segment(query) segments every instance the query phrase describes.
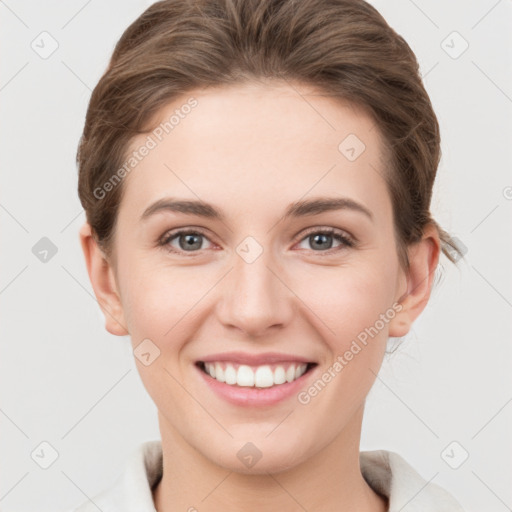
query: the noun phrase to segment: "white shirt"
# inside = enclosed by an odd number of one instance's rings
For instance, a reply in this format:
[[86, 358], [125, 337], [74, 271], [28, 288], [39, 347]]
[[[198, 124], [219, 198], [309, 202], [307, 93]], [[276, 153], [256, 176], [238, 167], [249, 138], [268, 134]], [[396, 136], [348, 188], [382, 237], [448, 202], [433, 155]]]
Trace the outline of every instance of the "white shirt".
[[[384, 450], [360, 451], [360, 465], [363, 476], [373, 490], [389, 498], [389, 512], [464, 512], [463, 508], [447, 491], [435, 484], [429, 483], [422, 477], [397, 453]], [[156, 512], [152, 496], [152, 489], [160, 480], [162, 473], [162, 448], [160, 440], [145, 441], [132, 454], [123, 474], [119, 476], [114, 485], [70, 512], [141, 512]]]

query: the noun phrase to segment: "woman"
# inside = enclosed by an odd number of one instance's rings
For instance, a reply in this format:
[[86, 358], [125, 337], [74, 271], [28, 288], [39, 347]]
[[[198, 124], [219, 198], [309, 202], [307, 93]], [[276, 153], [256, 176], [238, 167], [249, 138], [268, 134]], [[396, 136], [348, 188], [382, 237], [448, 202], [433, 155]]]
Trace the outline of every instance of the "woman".
[[411, 49], [370, 5], [360, 0], [172, 0], [154, 3], [125, 32], [115, 48], [110, 65], [93, 92], [78, 153], [79, 193], [88, 220], [79, 232], [90, 279], [110, 333], [131, 338], [139, 374], [157, 409], [162, 440], [143, 443], [117, 484], [76, 510], [149, 511], [376, 511], [396, 510], [459, 511], [463, 509], [447, 491], [427, 482], [398, 454], [383, 450], [359, 452], [364, 403], [382, 363], [388, 338], [405, 336], [428, 302], [441, 251], [453, 261], [457, 248], [430, 215], [430, 199], [440, 155], [439, 127]]

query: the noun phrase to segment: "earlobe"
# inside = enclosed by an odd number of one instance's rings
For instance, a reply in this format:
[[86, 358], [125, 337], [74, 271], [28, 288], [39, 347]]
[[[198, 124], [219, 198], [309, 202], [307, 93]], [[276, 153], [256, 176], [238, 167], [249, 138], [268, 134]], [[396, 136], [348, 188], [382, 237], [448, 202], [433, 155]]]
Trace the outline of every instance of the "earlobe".
[[406, 275], [407, 283], [407, 290], [398, 300], [402, 307], [400, 311], [391, 321], [389, 327], [389, 336], [396, 337], [401, 337], [406, 335], [410, 330], [413, 323], [427, 305], [431, 293], [435, 272], [439, 261], [440, 251], [440, 241], [437, 229], [434, 225], [429, 225], [425, 228], [422, 240], [409, 247], [408, 252], [410, 265]]
[[126, 325], [124, 317], [123, 309], [115, 280], [113, 269], [102, 251], [93, 237], [91, 227], [87, 221], [80, 229], [79, 235], [88, 273], [96, 298], [105, 318], [105, 327], [107, 331], [114, 335], [123, 336], [129, 334]]

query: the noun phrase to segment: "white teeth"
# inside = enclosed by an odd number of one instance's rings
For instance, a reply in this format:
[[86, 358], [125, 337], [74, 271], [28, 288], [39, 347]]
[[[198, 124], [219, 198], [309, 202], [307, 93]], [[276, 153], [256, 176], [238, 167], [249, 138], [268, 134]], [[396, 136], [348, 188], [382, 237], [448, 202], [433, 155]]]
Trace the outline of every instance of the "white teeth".
[[255, 373], [255, 386], [260, 388], [271, 387], [274, 383], [274, 376], [270, 366], [262, 366], [258, 367]]
[[224, 371], [220, 363], [216, 363], [215, 366], [215, 378], [220, 382], [225, 382], [225, 376]]
[[245, 365], [241, 365], [238, 369], [237, 376], [237, 385], [245, 387], [253, 387], [255, 382], [255, 377], [254, 373], [250, 367]]
[[297, 379], [302, 375], [303, 375], [305, 371], [307, 366], [306, 364], [298, 365], [295, 371], [295, 379]]
[[306, 372], [307, 364], [290, 364], [286, 370], [283, 365], [276, 366], [273, 370], [270, 365], [264, 365], [254, 368], [247, 365], [240, 365], [237, 370], [231, 363], [224, 364], [217, 362], [213, 363], [204, 363], [205, 371], [213, 378], [220, 382], [224, 382], [229, 385], [237, 385], [241, 387], [249, 387], [266, 388], [283, 384], [287, 382], [292, 382], [300, 377]]
[[286, 382], [286, 374], [284, 369], [282, 366], [278, 366], [274, 371], [274, 383], [278, 385]]
[[226, 384], [233, 385], [237, 384], [237, 373], [233, 366], [231, 365], [227, 365], [225, 371], [225, 380]]

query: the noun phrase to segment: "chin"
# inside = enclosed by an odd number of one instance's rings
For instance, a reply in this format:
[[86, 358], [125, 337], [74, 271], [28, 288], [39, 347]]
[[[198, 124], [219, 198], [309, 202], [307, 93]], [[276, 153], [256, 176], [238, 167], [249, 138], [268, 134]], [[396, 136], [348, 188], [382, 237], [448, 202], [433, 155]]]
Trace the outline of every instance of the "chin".
[[[214, 445], [213, 441], [204, 451], [197, 447], [211, 462], [225, 469], [239, 474], [256, 475], [265, 475], [269, 473], [279, 473], [294, 468], [306, 459], [307, 455], [304, 451], [304, 442], [299, 439], [293, 440], [288, 437], [288, 442], [284, 445], [280, 439], [268, 440], [268, 433], [260, 436], [249, 435], [245, 437], [226, 440], [222, 443]], [[219, 450], [211, 450], [211, 446], [224, 446]], [[294, 436], [298, 435], [294, 431]]]

